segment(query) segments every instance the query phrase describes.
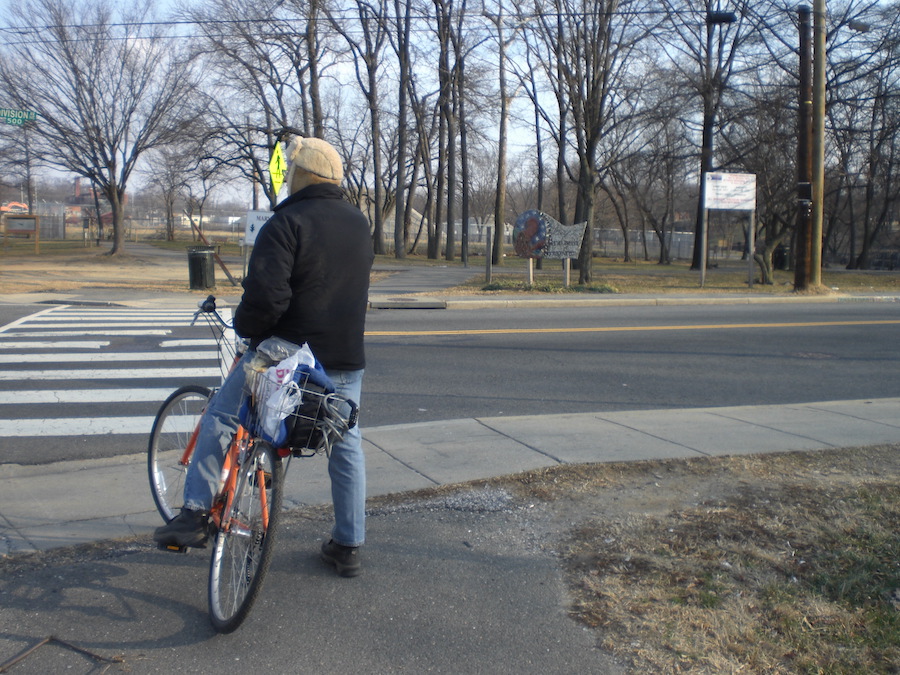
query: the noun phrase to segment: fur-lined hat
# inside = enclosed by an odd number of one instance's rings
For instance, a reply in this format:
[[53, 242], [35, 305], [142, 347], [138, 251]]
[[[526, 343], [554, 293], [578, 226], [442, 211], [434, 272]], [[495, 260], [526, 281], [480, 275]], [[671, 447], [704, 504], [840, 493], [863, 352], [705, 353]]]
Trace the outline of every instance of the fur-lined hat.
[[343, 168], [340, 156], [336, 150], [327, 142], [318, 138], [294, 137], [290, 142], [285, 152], [288, 168], [285, 183], [290, 191], [292, 188], [295, 169], [299, 168], [328, 181], [339, 183], [343, 180]]

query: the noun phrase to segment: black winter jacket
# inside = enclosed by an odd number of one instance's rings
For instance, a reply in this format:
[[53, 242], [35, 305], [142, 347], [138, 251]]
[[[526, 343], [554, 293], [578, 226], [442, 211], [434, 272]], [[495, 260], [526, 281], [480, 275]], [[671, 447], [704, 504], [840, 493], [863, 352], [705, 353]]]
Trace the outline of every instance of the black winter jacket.
[[243, 282], [244, 293], [234, 316], [235, 331], [242, 337], [250, 338], [253, 348], [267, 337], [277, 336], [298, 344], [307, 342], [325, 368], [339, 370], [357, 370], [365, 367], [363, 338], [368, 296], [369, 275], [374, 256], [367, 219], [360, 210], [343, 199], [341, 188], [331, 184], [314, 184], [295, 193], [276, 206], [274, 214], [259, 231], [250, 259], [248, 273]]

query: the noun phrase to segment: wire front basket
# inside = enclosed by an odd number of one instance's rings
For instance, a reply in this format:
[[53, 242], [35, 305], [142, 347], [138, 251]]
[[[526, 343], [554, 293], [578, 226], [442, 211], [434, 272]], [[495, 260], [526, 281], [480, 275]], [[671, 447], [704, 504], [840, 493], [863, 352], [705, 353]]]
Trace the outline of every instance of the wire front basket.
[[325, 378], [312, 376], [301, 367], [291, 377], [280, 380], [271, 369], [265, 372], [251, 371], [247, 374], [246, 400], [241, 412], [241, 423], [253, 434], [271, 443], [279, 449], [289, 449], [296, 456], [322, 452], [329, 454], [333, 445], [341, 440], [346, 432], [356, 424], [359, 409], [354, 402], [335, 393], [333, 385]]

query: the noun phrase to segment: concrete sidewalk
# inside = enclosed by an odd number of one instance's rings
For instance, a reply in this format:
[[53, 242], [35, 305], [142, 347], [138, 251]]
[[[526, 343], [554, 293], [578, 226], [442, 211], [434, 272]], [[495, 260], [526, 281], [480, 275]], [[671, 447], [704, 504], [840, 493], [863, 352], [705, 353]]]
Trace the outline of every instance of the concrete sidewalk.
[[[364, 428], [370, 497], [379, 496], [498, 476], [562, 464], [627, 461], [808, 450], [900, 442], [900, 398], [851, 401], [834, 401], [793, 405], [651, 410], [545, 416], [481, 418]], [[94, 541], [148, 534], [161, 522], [150, 495], [144, 454], [107, 459], [64, 462], [46, 466], [0, 465], [0, 554], [40, 551]], [[289, 469], [285, 499], [286, 508], [329, 503], [330, 495], [325, 458], [294, 459]]]

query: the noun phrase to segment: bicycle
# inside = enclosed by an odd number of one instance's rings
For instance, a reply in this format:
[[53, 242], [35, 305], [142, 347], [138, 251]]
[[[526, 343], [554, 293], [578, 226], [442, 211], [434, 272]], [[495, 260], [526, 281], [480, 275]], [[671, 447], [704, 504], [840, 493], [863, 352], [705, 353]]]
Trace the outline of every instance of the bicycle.
[[[335, 393], [323, 371], [297, 369], [297, 374], [286, 382], [269, 380], [266, 373], [248, 373], [247, 398], [241, 411], [242, 420], [225, 454], [219, 489], [210, 512], [210, 529], [215, 535], [210, 564], [208, 592], [210, 622], [218, 632], [229, 633], [238, 628], [247, 616], [260, 590], [271, 559], [281, 512], [284, 476], [291, 459], [330, 453], [332, 445], [357, 423], [358, 407], [354, 402]], [[198, 387], [189, 385], [176, 390], [162, 406], [152, 432], [148, 454], [151, 487], [159, 512], [167, 522], [174, 516], [172, 485], [159, 478], [169, 471], [161, 462], [160, 440], [170, 437], [184, 439], [184, 448], [175, 447], [168, 453], [177, 455], [179, 480], [173, 481], [181, 486], [191, 458], [205, 407], [198, 412], [194, 406], [208, 401]], [[208, 322], [216, 334], [229, 327], [215, 310], [214, 299], [210, 295], [197, 312], [214, 315]], [[186, 432], [167, 434], [157, 430], [185, 425], [167, 425], [167, 420], [184, 411], [183, 418], [196, 417], [193, 428]], [[290, 407], [282, 410], [269, 406], [270, 396], [284, 393], [287, 388], [293, 396]], [[274, 413], [282, 432], [277, 439], [271, 436], [270, 422]], [[186, 552], [183, 548], [172, 546], [168, 550]], [[237, 354], [232, 364], [232, 369], [241, 357]], [[301, 404], [293, 404], [298, 396]]]
[[[153, 498], [158, 510], [165, 521], [169, 522], [177, 515], [182, 505], [184, 481], [193, 451], [201, 416], [214, 390], [202, 385], [190, 384], [178, 388], [165, 399], [155, 418], [148, 443], [148, 470]], [[190, 326], [194, 327], [199, 317], [203, 317], [212, 333], [219, 359], [223, 377], [235, 367], [246, 347], [233, 333], [233, 327], [218, 313], [214, 296], [210, 295], [198, 305], [198, 310], [194, 313]], [[229, 360], [231, 364], [226, 368], [221, 366]]]

